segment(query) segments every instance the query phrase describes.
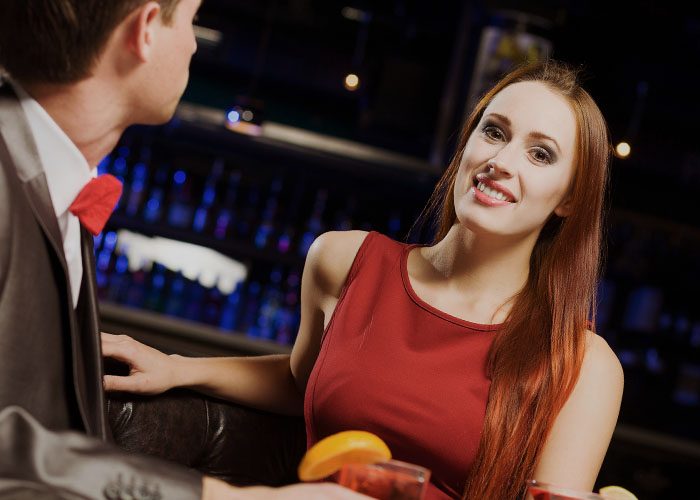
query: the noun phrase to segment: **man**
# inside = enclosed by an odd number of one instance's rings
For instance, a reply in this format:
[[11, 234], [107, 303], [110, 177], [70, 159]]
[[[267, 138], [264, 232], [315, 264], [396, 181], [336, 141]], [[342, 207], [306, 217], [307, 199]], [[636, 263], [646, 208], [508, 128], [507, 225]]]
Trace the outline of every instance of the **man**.
[[0, 498], [158, 498], [173, 499], [210, 498], [358, 498], [352, 493], [331, 485], [303, 485], [274, 490], [261, 488], [235, 489], [194, 472], [145, 457], [131, 456], [107, 444], [111, 436], [105, 419], [98, 317], [91, 232], [99, 232], [102, 223], [89, 224], [75, 208], [95, 176], [95, 165], [113, 149], [124, 129], [133, 123], [158, 124], [170, 119], [187, 83], [189, 62], [196, 49], [192, 23], [202, 0], [3, 0], [0, 12], [0, 66], [10, 75], [0, 86]]

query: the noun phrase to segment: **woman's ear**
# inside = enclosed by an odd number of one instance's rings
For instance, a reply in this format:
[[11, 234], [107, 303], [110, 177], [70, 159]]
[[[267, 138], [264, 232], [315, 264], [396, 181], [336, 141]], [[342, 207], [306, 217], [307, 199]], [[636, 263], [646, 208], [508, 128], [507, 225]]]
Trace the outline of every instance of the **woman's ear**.
[[135, 54], [143, 63], [150, 59], [155, 37], [160, 24], [160, 20], [159, 16], [161, 9], [160, 4], [155, 1], [149, 1], [137, 9], [130, 17], [130, 25], [127, 30], [128, 42], [132, 50]]

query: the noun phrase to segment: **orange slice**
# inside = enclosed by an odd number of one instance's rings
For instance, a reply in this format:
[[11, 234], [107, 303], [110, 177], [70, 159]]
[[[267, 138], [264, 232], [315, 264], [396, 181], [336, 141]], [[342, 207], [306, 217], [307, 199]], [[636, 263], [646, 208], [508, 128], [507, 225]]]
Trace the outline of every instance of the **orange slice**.
[[618, 486], [607, 486], [599, 489], [599, 493], [604, 499], [609, 500], [638, 500], [636, 496], [628, 490], [622, 487]]
[[391, 459], [391, 453], [386, 443], [374, 434], [364, 431], [344, 431], [327, 437], [317, 443], [308, 450], [302, 459], [298, 468], [298, 474], [301, 481], [315, 481], [326, 477], [338, 471], [344, 464], [355, 463], [367, 464], [385, 461]]

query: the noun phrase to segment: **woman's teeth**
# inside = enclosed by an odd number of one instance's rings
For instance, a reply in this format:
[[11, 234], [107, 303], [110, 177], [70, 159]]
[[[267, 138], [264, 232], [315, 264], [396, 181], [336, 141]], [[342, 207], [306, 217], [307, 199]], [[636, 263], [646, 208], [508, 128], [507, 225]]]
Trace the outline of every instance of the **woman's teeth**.
[[487, 186], [482, 182], [478, 182], [477, 187], [481, 192], [494, 199], [501, 201], [505, 201], [508, 199], [507, 196], [500, 192]]

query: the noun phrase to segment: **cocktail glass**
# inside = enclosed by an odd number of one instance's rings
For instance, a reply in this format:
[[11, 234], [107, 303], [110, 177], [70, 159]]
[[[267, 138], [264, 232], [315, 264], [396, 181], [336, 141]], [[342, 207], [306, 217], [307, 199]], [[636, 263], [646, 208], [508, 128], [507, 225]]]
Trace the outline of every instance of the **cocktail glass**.
[[339, 472], [337, 482], [342, 485], [353, 490], [380, 500], [423, 500], [430, 477], [430, 471], [423, 467], [395, 460], [371, 464], [345, 464]]

